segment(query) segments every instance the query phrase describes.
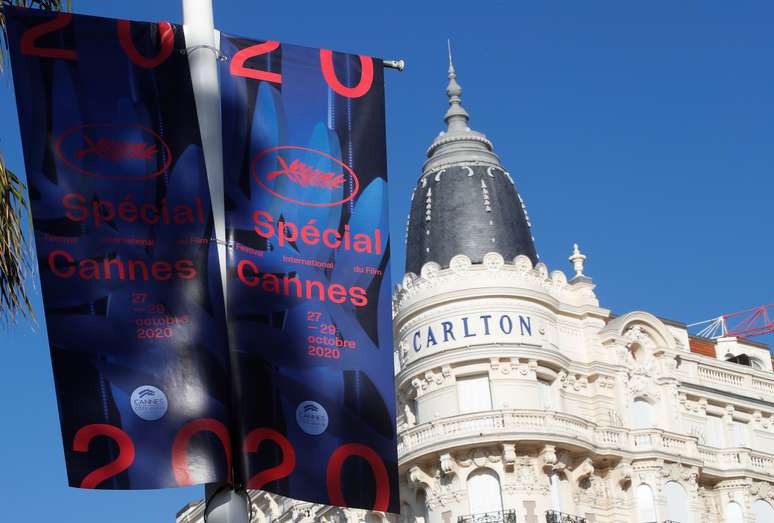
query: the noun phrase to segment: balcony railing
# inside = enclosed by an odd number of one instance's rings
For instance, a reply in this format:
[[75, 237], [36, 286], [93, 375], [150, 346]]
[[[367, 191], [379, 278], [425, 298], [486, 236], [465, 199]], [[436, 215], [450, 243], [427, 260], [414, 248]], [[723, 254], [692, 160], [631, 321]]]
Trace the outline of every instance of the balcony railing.
[[516, 512], [515, 510], [504, 510], [506, 511], [491, 512], [468, 515], [458, 517], [458, 523], [517, 523]]
[[720, 385], [724, 388], [738, 389], [748, 395], [751, 390], [770, 397], [774, 395], [774, 383], [771, 378], [771, 372], [749, 368], [740, 369], [733, 366], [736, 364], [730, 364], [719, 360], [709, 361], [698, 360], [695, 364], [686, 366], [687, 381], [715, 387]]
[[704, 466], [722, 471], [735, 470], [747, 470], [763, 473], [774, 469], [774, 455], [743, 448], [721, 449], [700, 445], [696, 436], [674, 433], [655, 428], [651, 429], [629, 429], [617, 427], [600, 426], [584, 418], [555, 411], [505, 409], [501, 410], [464, 414], [424, 423], [402, 431], [399, 435], [398, 452], [401, 459], [411, 459], [411, 453], [442, 444], [446, 447], [456, 441], [464, 442], [467, 438], [498, 437], [507, 436], [512, 439], [527, 439], [531, 436], [540, 441], [561, 441], [566, 438], [576, 444], [583, 444], [600, 449], [609, 449], [632, 452], [654, 452], [699, 460]]
[[583, 517], [575, 515], [568, 514], [553, 510], [548, 510], [546, 513], [546, 523], [587, 523], [587, 520]]

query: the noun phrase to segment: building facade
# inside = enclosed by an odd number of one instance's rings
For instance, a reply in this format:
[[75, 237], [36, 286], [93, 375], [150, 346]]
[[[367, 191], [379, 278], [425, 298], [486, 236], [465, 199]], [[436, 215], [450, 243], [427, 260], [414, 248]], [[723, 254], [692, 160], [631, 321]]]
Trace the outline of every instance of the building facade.
[[[498, 523], [586, 522], [591, 523], [774, 523], [774, 368], [768, 347], [745, 339], [725, 338], [710, 340], [690, 336], [685, 325], [639, 311], [615, 315], [598, 303], [593, 280], [585, 274], [585, 257], [575, 245], [570, 276], [538, 261], [526, 210], [513, 180], [485, 136], [470, 129], [454, 70], [450, 65], [446, 130], [433, 141], [414, 193], [408, 222], [406, 273], [393, 295], [401, 508], [399, 516], [313, 505], [252, 491], [253, 521], [282, 522], [341, 521], [345, 522]], [[204, 509], [201, 502], [191, 504], [179, 512], [177, 523], [202, 522]]]

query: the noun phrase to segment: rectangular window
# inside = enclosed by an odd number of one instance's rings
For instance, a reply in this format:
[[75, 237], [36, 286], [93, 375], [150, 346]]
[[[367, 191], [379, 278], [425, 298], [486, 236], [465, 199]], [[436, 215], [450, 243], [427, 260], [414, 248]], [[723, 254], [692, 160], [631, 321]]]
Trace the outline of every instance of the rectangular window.
[[748, 447], [747, 430], [747, 424], [738, 420], [734, 420], [733, 424], [734, 434], [734, 446], [739, 447]]
[[490, 387], [488, 375], [477, 375], [457, 378], [457, 388], [460, 414], [492, 410], [492, 405]]
[[538, 380], [540, 399], [543, 409], [548, 410], [554, 410], [555, 408], [553, 397], [553, 392], [552, 387], [550, 382], [542, 380]]
[[717, 416], [708, 415], [706, 419], [705, 432], [705, 439], [706, 445], [717, 448], [721, 448], [725, 447], [724, 427], [721, 418]]
[[556, 472], [549, 473], [549, 478], [550, 494], [552, 509], [558, 511], [562, 511], [561, 494], [561, 489], [560, 478]]

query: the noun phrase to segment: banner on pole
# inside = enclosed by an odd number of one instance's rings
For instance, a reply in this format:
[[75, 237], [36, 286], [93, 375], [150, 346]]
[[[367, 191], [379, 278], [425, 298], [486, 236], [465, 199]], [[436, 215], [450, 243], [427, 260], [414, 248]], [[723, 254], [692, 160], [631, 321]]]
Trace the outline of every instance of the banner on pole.
[[233, 373], [239, 403], [240, 435], [246, 446], [236, 466], [251, 488], [261, 488], [287, 496], [324, 503], [398, 512], [396, 440], [389, 263], [383, 69], [381, 60], [267, 41], [254, 41], [222, 34], [220, 49], [228, 59], [221, 64], [221, 84], [227, 236], [229, 241], [228, 324]]
[[9, 43], [69, 483], [82, 488], [139, 489], [227, 481], [314, 502], [398, 512], [394, 391], [393, 386], [383, 75], [380, 59], [222, 35], [221, 81], [228, 251], [228, 305], [224, 306], [207, 179], [183, 27], [6, 7]]
[[182, 28], [168, 23], [151, 24], [24, 9], [6, 9], [8, 32], [46, 319], [70, 486], [89, 488], [130, 489], [166, 487], [227, 479], [231, 393], [222, 297], [215, 246], [210, 243], [212, 220], [202, 149]]

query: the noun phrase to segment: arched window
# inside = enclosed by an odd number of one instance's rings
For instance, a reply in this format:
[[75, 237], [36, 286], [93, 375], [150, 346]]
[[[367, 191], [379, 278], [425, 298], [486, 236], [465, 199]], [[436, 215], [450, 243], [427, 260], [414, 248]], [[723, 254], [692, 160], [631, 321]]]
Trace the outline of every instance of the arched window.
[[640, 429], [649, 428], [653, 426], [653, 407], [648, 401], [643, 398], [636, 398], [632, 404], [632, 420], [633, 428]]
[[774, 522], [774, 507], [766, 501], [762, 500], [758, 500], [753, 503], [752, 507], [755, 518], [755, 523], [769, 523]]
[[744, 523], [744, 519], [742, 509], [738, 503], [734, 502], [729, 502], [726, 507], [726, 516], [725, 523]]
[[632, 343], [629, 347], [629, 351], [635, 361], [641, 364], [644, 363], [647, 358], [647, 352], [641, 344], [637, 343]]
[[688, 497], [682, 485], [674, 481], [668, 481], [664, 487], [664, 492], [666, 497], [667, 509], [667, 515], [666, 519], [681, 523], [693, 523], [693, 517], [690, 510]]
[[651, 487], [646, 484], [640, 484], [637, 488], [636, 492], [638, 516], [638, 523], [654, 523], [658, 522], [653, 493]]
[[749, 355], [742, 353], [737, 355], [729, 354], [726, 355], [725, 360], [728, 362], [735, 363], [749, 367], [752, 366], [752, 361]]
[[467, 481], [468, 499], [470, 510], [470, 514], [478, 514], [490, 512], [498, 512], [502, 511], [502, 502], [500, 482], [496, 473], [489, 469], [478, 469], [469, 475]]

